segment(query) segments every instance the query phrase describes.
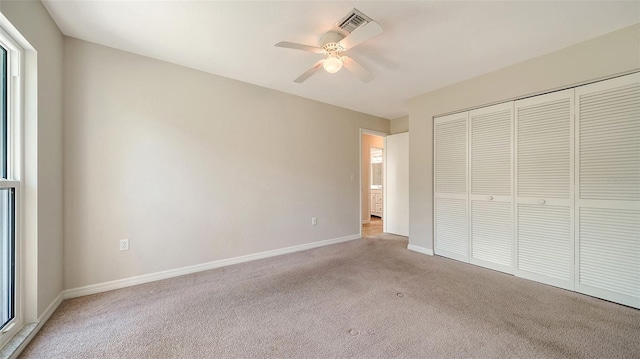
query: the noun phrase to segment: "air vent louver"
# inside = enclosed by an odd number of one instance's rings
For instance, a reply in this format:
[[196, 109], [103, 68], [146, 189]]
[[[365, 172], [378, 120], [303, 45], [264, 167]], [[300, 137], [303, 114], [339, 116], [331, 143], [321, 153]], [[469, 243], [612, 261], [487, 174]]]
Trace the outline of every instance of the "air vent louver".
[[357, 28], [371, 21], [371, 19], [362, 13], [358, 10], [354, 8], [352, 12], [350, 13], [337, 24], [339, 28], [346, 31], [350, 33]]

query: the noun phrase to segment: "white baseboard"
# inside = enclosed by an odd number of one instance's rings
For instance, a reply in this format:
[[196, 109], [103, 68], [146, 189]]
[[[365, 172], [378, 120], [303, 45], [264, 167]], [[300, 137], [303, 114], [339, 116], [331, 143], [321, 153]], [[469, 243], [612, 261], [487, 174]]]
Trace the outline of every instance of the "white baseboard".
[[42, 314], [37, 320], [38, 324], [40, 324], [46, 322], [51, 316], [61, 303], [63, 300], [63, 292], [61, 292], [54, 300], [45, 310]]
[[63, 292], [63, 299], [73, 298], [87, 295], [94, 294], [141, 284], [203, 271], [255, 260], [306, 250], [319, 247], [340, 243], [361, 238], [359, 234], [347, 236], [305, 244], [273, 250], [226, 259], [185, 267], [133, 277], [65, 290]]
[[433, 256], [434, 254], [433, 250], [431, 249], [426, 248], [410, 244], [409, 244], [407, 248], [407, 249], [424, 254]]
[[[63, 293], [61, 292], [45, 310], [35, 323], [25, 324], [22, 330], [26, 332], [26, 335], [21, 339], [20, 331], [12, 340], [18, 340], [17, 346], [8, 357], [12, 359], [17, 358], [32, 340], [59, 306], [63, 299]], [[7, 345], [11, 345], [11, 340]]]

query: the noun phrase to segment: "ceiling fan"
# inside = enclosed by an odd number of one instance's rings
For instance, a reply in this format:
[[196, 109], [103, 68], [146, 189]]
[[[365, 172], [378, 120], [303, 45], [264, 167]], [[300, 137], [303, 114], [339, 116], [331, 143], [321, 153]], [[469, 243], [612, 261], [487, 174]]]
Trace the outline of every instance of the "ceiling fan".
[[355, 8], [341, 20], [329, 31], [320, 37], [320, 47], [312, 46], [290, 42], [283, 41], [276, 44], [275, 46], [311, 52], [325, 55], [325, 57], [317, 62], [300, 76], [293, 81], [299, 84], [303, 82], [315, 73], [322, 67], [329, 73], [337, 73], [343, 66], [357, 77], [364, 82], [370, 82], [374, 77], [371, 73], [351, 58], [343, 55], [343, 53], [359, 44], [376, 36], [383, 32], [383, 30], [380, 25]]

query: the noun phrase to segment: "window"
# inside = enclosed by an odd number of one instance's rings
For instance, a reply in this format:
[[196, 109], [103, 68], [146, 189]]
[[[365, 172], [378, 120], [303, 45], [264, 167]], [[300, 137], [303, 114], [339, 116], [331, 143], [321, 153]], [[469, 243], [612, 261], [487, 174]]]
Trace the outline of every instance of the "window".
[[19, 235], [20, 205], [20, 182], [21, 174], [19, 158], [20, 112], [20, 100], [19, 63], [21, 55], [20, 48], [0, 28], [0, 346], [4, 345], [20, 328], [22, 324], [22, 320], [20, 296], [20, 239]]
[[0, 79], [1, 82], [0, 87], [0, 114], [1, 118], [0, 133], [0, 178], [7, 179], [7, 152], [8, 154], [7, 116], [7, 51], [4, 47], [0, 47], [1, 56], [0, 61], [0, 72], [1, 70]]
[[15, 318], [15, 189], [11, 188], [0, 188], [0, 245], [2, 246], [1, 255], [2, 266], [0, 269], [0, 292], [2, 296], [2, 307], [0, 310], [0, 322], [3, 329]]

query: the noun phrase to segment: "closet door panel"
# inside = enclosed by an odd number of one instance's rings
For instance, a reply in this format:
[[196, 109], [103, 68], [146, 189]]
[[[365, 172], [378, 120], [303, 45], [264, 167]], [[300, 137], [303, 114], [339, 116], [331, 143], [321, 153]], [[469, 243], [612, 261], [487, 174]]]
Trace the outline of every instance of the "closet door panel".
[[576, 153], [578, 165], [576, 169], [577, 185], [577, 222], [575, 227], [577, 238], [576, 289], [581, 292], [640, 308], [640, 74], [633, 74], [576, 88]]
[[578, 218], [579, 247], [578, 252], [578, 278], [577, 289], [582, 292], [628, 305], [640, 308], [640, 242], [638, 238], [640, 231], [640, 210], [634, 210], [580, 207]]
[[471, 243], [470, 262], [478, 265], [505, 272], [512, 273], [514, 242], [513, 238], [512, 197], [513, 101], [470, 111], [469, 116], [469, 159]]
[[471, 200], [471, 253], [472, 251], [471, 263], [506, 272], [511, 272], [510, 268], [512, 263], [513, 249], [512, 216], [512, 204], [509, 202], [496, 202], [480, 200]]
[[519, 197], [542, 198], [561, 198], [570, 199], [571, 191], [572, 148], [571, 147], [572, 105], [573, 89], [532, 98], [516, 102], [517, 114], [517, 146], [518, 150], [517, 157], [517, 189]]
[[467, 140], [467, 128], [468, 112], [464, 112], [434, 119], [434, 206], [435, 212], [434, 227], [435, 243], [434, 250], [436, 254], [467, 262], [469, 261], [468, 213]]
[[560, 206], [519, 203], [517, 210], [518, 264], [519, 276], [530, 279], [565, 288], [570, 287], [573, 270], [571, 257], [573, 253], [571, 234], [571, 209], [567, 206]]
[[436, 254], [462, 261], [468, 262], [468, 229], [467, 200], [463, 199], [447, 198], [441, 197], [436, 199], [435, 207], [436, 215], [435, 222]]
[[486, 195], [511, 197], [512, 165], [512, 117], [513, 101], [476, 110], [470, 112], [470, 175], [471, 187], [470, 194], [475, 195]]
[[515, 160], [516, 188], [516, 275], [567, 289], [574, 289], [573, 179], [573, 132], [574, 90], [570, 89], [539, 96], [515, 102], [515, 114], [516, 156]]
[[468, 113], [466, 112], [461, 114], [456, 114], [435, 119], [434, 127], [435, 149], [434, 153], [435, 157], [435, 193], [441, 195], [456, 194], [467, 195], [467, 121]]

